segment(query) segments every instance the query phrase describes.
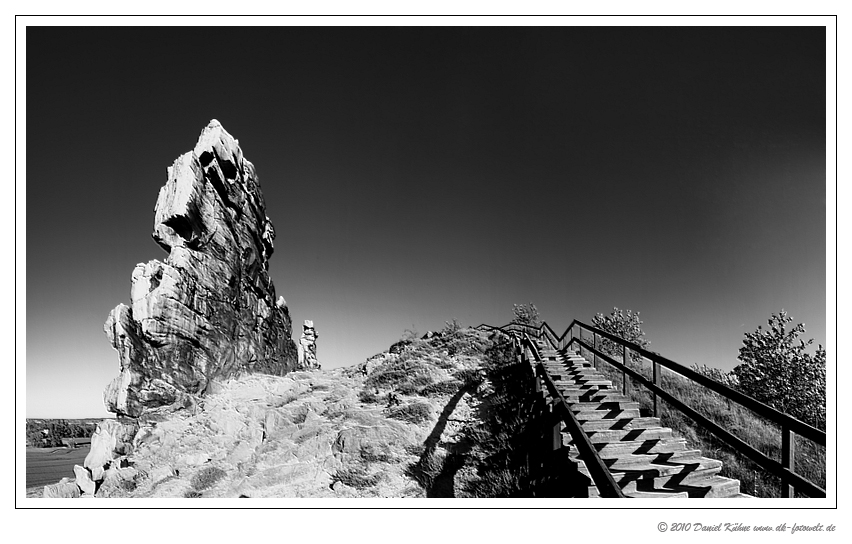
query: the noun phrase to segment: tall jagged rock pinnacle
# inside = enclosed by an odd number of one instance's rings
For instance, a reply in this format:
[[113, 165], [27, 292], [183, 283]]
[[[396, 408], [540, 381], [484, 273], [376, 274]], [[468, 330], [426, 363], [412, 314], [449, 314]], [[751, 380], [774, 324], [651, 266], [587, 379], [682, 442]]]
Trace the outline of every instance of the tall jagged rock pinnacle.
[[282, 375], [297, 367], [297, 352], [291, 337], [291, 318], [282, 297], [277, 301], [268, 268], [275, 232], [265, 210], [265, 205], [254, 166], [243, 155], [237, 141], [214, 119], [202, 132], [194, 150], [181, 155], [168, 170], [168, 182], [161, 188], [156, 205], [153, 237], [169, 254], [164, 263], [157, 260], [137, 265], [132, 274], [131, 305], [119, 304], [109, 315], [104, 330], [120, 356], [121, 374], [108, 385], [103, 397], [108, 410], [120, 415], [137, 416], [146, 408], [173, 403], [184, 394], [202, 394], [213, 379], [229, 377], [246, 371]]

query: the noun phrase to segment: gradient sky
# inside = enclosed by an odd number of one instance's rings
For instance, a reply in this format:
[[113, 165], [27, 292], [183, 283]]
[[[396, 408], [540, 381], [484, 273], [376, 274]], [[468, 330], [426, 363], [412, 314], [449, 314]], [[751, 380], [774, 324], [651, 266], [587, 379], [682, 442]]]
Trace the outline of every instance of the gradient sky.
[[426, 333], [455, 318], [468, 325], [508, 323], [513, 303], [533, 302], [558, 333], [575, 317], [585, 321], [616, 306], [640, 311], [651, 349], [687, 365], [734, 366], [742, 337], [783, 307], [820, 344], [826, 341], [826, 92], [825, 28], [28, 28], [26, 40], [26, 417], [96, 417], [104, 415], [101, 391], [119, 371], [118, 358], [101, 329], [110, 309], [129, 300], [131, 272], [136, 264], [167, 256], [151, 239], [154, 204], [172, 161], [193, 147], [202, 128], [214, 117], [239, 141], [246, 157], [255, 164], [277, 237], [269, 272], [289, 305], [297, 340], [303, 319], [313, 319], [318, 333], [318, 357], [325, 368], [355, 364], [389, 347], [408, 327]]

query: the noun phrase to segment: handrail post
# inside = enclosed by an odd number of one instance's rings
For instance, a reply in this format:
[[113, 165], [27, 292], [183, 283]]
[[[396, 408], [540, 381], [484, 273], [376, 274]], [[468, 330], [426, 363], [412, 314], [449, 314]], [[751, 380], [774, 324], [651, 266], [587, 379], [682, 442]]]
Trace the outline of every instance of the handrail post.
[[[786, 425], [782, 427], [782, 466], [792, 472], [795, 472], [795, 435]], [[781, 495], [785, 498], [794, 498], [794, 487], [787, 482], [785, 478], [782, 478], [781, 489]]]
[[[660, 364], [656, 361], [652, 360], [653, 376], [653, 382], [655, 386], [660, 387], [661, 382], [660, 369]], [[660, 409], [658, 396], [656, 392], [653, 392], [653, 417], [660, 417]]]
[[536, 395], [538, 395], [542, 394], [543, 388], [542, 390], [541, 378], [538, 372], [537, 368], [534, 370], [535, 374], [535, 391]]
[[[598, 347], [598, 339], [599, 337], [597, 332], [593, 332], [593, 346], [596, 350], [600, 349]], [[593, 366], [596, 370], [598, 367], [598, 359], [597, 355], [594, 351], [593, 354]]]
[[[623, 394], [628, 397], [630, 387], [629, 386], [629, 378], [626, 372], [623, 369], [622, 373], [623, 377], [622, 384]], [[629, 348], [625, 345], [623, 345], [623, 352], [622, 362], [625, 367], [629, 365], [630, 352]]]
[[552, 432], [552, 451], [557, 451], [562, 448], [561, 419], [555, 418], [553, 423]]
[[[583, 330], [582, 326], [578, 326], [578, 339], [581, 343], [583, 340]], [[578, 344], [578, 354], [582, 356], [583, 349], [582, 345]]]

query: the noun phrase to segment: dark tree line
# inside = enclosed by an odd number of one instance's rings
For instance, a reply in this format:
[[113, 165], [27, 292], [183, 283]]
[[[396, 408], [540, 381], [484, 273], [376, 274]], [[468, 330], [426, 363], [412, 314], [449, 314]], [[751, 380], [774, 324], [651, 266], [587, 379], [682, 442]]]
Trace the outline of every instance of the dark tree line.
[[59, 447], [64, 445], [62, 441], [63, 438], [90, 438], [98, 425], [92, 422], [59, 419], [57, 420], [27, 420], [26, 427], [26, 435], [27, 445], [38, 447]]

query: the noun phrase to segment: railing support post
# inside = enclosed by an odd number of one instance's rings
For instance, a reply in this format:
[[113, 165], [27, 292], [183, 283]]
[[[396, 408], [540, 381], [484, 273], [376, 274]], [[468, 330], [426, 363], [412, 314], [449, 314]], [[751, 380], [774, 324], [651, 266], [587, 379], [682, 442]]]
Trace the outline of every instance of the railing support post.
[[[626, 372], [622, 370], [623, 378], [622, 388], [624, 396], [628, 396], [630, 387], [629, 386], [629, 378]], [[628, 366], [630, 357], [630, 351], [627, 345], [623, 346], [623, 351], [622, 364], [626, 367]]]
[[[795, 471], [795, 435], [788, 427], [782, 426], [782, 466], [793, 472]], [[782, 498], [794, 498], [794, 487], [787, 482], [786, 479], [782, 478], [781, 491]]]
[[562, 448], [561, 419], [556, 419], [554, 424], [552, 428], [552, 451], [557, 451]]
[[[594, 331], [593, 338], [593, 347], [597, 350], [599, 349], [598, 345], [599, 337], [598, 333]], [[596, 370], [598, 367], [598, 358], [597, 354], [593, 352], [593, 366]]]
[[[652, 361], [653, 375], [653, 382], [655, 386], [660, 387], [661, 384], [660, 367], [659, 363], [655, 361]], [[658, 396], [655, 391], [653, 394], [653, 417], [660, 417], [660, 404]]]

